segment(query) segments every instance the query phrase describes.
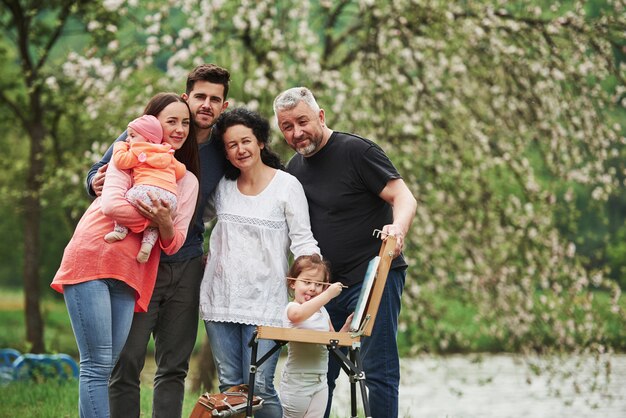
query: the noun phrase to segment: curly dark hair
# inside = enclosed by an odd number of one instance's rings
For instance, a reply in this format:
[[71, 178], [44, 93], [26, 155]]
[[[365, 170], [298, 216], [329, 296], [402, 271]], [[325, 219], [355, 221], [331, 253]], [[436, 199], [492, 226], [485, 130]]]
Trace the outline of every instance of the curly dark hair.
[[[270, 136], [270, 126], [268, 120], [264, 118], [258, 113], [243, 107], [239, 107], [221, 114], [217, 119], [212, 129], [212, 140], [218, 141], [223, 143], [223, 139], [225, 131], [232, 126], [241, 125], [250, 128], [258, 141], [265, 144], [260, 153], [262, 162], [268, 166], [277, 169], [284, 170], [284, 166], [281, 161], [279, 156], [269, 148]], [[232, 165], [226, 158], [226, 151], [223, 145], [221, 149], [226, 161], [225, 168], [225, 177], [230, 180], [238, 178], [240, 174], [240, 170]]]

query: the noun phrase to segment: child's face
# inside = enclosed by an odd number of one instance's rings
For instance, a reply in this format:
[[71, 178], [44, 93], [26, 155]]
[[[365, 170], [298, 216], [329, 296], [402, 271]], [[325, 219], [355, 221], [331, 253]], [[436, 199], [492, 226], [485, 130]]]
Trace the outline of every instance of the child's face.
[[291, 282], [290, 286], [294, 292], [294, 300], [301, 304], [315, 297], [324, 291], [325, 287], [326, 286], [320, 283], [325, 281], [325, 275], [322, 269], [317, 268], [315, 269], [311, 269], [303, 270], [297, 278], [298, 279]]
[[131, 143], [147, 142], [147, 140], [140, 134], [132, 128], [128, 126], [127, 130], [128, 138], [128, 142]]

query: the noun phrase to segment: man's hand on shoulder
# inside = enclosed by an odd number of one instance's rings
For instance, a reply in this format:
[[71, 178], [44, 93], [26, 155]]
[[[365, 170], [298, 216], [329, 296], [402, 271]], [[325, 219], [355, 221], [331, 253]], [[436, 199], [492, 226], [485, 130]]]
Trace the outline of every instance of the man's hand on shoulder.
[[91, 186], [96, 196], [100, 196], [102, 193], [104, 183], [106, 174], [106, 171], [108, 167], [108, 163], [100, 167], [94, 176], [92, 182]]

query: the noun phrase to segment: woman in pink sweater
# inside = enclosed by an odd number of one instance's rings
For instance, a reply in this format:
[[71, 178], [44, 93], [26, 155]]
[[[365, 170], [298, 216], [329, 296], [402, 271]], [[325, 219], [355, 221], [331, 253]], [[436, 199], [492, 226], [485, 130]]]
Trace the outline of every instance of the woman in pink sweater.
[[[51, 284], [52, 288], [63, 293], [80, 354], [79, 399], [80, 418], [109, 416], [108, 391], [109, 376], [125, 343], [135, 311], [146, 311], [154, 287], [161, 249], [168, 254], [174, 254], [184, 242], [189, 223], [194, 213], [198, 192], [198, 167], [197, 146], [191, 122], [191, 113], [185, 101], [178, 95], [171, 93], [161, 93], [151, 99], [143, 113], [157, 117], [163, 129], [163, 141], [171, 145], [178, 161], [186, 165], [187, 172], [177, 184], [178, 202], [176, 213], [171, 210], [169, 204], [151, 195], [151, 205], [138, 201], [135, 207], [125, 199], [125, 193], [133, 185], [130, 171], [118, 169], [113, 160], [109, 165], [102, 195], [93, 202], [81, 219], [64, 253], [61, 265]], [[150, 224], [159, 229], [159, 239], [147, 263], [139, 263], [135, 257], [141, 245], [142, 231]], [[132, 232], [123, 240], [108, 244], [102, 237], [114, 227], [115, 222], [125, 225]]]

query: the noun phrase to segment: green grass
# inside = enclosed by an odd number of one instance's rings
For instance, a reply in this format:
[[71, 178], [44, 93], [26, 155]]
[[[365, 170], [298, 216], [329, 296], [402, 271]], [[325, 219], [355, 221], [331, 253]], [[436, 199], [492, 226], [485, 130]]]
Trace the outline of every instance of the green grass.
[[[77, 401], [78, 397], [78, 381], [74, 379], [66, 380], [48, 379], [44, 381], [15, 381], [0, 387], [0, 418], [26, 417], [55, 418], [78, 417]], [[45, 325], [44, 338], [47, 351], [51, 353], [66, 353], [78, 360], [78, 352], [65, 305], [62, 297], [54, 295], [43, 299], [41, 307]], [[14, 348], [21, 352], [29, 352], [29, 348], [25, 340], [25, 321], [23, 309], [23, 292], [15, 289], [0, 288], [0, 348]], [[150, 417], [153, 391], [151, 384], [141, 383], [141, 408], [143, 417]], [[189, 416], [200, 393], [187, 392], [185, 398], [182, 416]], [[153, 341], [151, 339], [148, 350], [151, 356], [153, 352]], [[199, 350], [202, 339], [198, 338], [195, 351]], [[204, 333], [199, 322], [199, 337]]]
[[[13, 382], [5, 386], [0, 386], [1, 399], [0, 406], [0, 418], [32, 417], [43, 418], [78, 418], [78, 408], [77, 404], [78, 394], [78, 382], [74, 379], [62, 381], [58, 380], [50, 380], [38, 383], [28, 382]], [[147, 385], [142, 385], [141, 392], [141, 417], [147, 418], [152, 416], [152, 388]], [[188, 418], [200, 394], [188, 392], [185, 397], [182, 416]]]
[[78, 417], [77, 403], [78, 393], [78, 387], [77, 380], [72, 379], [63, 381], [52, 380], [40, 383], [33, 383], [29, 381], [14, 382], [2, 387], [2, 402], [0, 402], [0, 417], [28, 417], [51, 418]]
[[[78, 412], [77, 400], [78, 396], [78, 383], [77, 379], [64, 380], [50, 379], [43, 382], [22, 381], [12, 382], [0, 388], [1, 397], [0, 408], [0, 418], [27, 417], [50, 418], [78, 418]], [[152, 389], [149, 385], [142, 385], [141, 392], [141, 417], [151, 417]], [[199, 394], [186, 393], [183, 409], [183, 417], [188, 417], [191, 413]]]

